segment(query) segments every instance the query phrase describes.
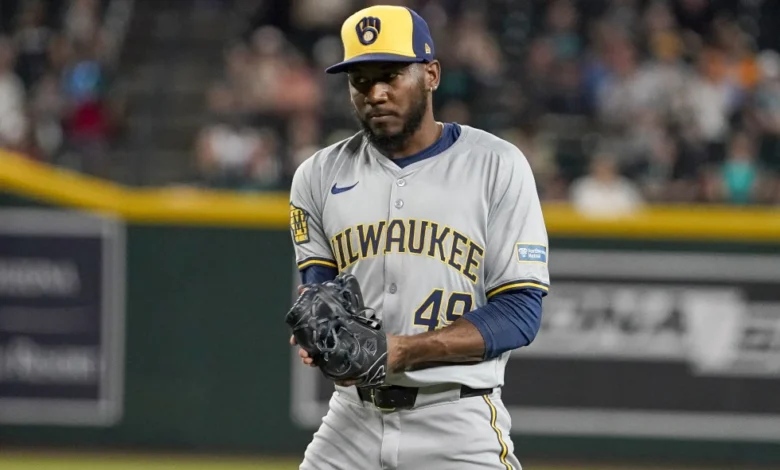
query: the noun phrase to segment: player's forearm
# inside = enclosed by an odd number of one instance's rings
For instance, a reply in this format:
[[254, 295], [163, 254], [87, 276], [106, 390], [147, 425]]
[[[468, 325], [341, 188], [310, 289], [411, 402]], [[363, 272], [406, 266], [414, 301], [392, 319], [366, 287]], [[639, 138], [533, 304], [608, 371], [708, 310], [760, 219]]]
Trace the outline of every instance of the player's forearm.
[[415, 335], [394, 337], [394, 351], [390, 354], [396, 358], [391, 365], [393, 372], [420, 368], [429, 363], [446, 362], [456, 363], [461, 362], [477, 362], [483, 359], [485, 344], [482, 336], [478, 329], [471, 323], [462, 319], [458, 319], [450, 325], [442, 329]]
[[395, 337], [391, 344], [395, 346], [396, 351], [391, 352], [390, 363], [391, 370], [396, 371], [431, 367], [446, 363], [475, 362], [494, 358], [514, 349], [530, 344], [538, 332], [541, 322], [543, 292], [533, 287], [494, 296], [486, 305], [472, 311], [446, 328], [412, 336]]

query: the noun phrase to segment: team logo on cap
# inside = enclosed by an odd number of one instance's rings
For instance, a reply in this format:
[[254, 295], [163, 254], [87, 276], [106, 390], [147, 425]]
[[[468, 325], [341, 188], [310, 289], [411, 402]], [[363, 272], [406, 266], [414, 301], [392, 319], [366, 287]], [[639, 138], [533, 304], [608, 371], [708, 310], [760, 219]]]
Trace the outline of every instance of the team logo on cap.
[[356, 26], [356, 32], [359, 40], [363, 45], [367, 46], [372, 44], [376, 41], [381, 30], [381, 22], [379, 18], [369, 16], [361, 19]]

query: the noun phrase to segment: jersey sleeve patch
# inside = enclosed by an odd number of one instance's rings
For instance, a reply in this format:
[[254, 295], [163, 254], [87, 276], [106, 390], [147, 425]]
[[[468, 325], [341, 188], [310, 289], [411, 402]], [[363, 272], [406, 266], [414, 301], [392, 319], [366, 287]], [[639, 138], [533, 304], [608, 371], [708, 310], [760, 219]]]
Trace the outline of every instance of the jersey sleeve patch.
[[530, 263], [547, 264], [547, 247], [543, 245], [523, 243], [517, 243], [516, 248], [517, 260], [521, 263]]
[[308, 243], [310, 241], [309, 230], [309, 215], [305, 210], [296, 206], [292, 203], [290, 203], [290, 228], [293, 240], [296, 245], [300, 245]]

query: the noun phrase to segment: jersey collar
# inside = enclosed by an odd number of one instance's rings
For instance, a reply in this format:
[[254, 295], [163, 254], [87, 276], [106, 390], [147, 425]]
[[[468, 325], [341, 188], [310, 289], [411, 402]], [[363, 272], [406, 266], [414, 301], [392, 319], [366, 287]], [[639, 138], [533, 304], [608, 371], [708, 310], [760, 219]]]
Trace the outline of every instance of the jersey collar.
[[398, 159], [392, 159], [393, 163], [402, 168], [412, 164], [435, 156], [442, 153], [453, 145], [457, 140], [461, 133], [461, 128], [459, 124], [455, 123], [445, 123], [440, 138], [430, 146], [415, 154]]
[[428, 147], [412, 155], [398, 159], [393, 159], [389, 158], [369, 143], [367, 145], [371, 152], [378, 158], [379, 162], [390, 168], [395, 170], [404, 169], [412, 165], [432, 158], [440, 154], [449, 149], [459, 141], [463, 128], [458, 123], [445, 123], [442, 133], [438, 140]]

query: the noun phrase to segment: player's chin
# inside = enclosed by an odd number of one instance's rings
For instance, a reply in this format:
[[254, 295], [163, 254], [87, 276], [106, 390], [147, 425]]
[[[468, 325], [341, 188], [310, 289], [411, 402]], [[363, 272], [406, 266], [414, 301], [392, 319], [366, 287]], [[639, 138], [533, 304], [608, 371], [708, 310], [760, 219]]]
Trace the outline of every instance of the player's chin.
[[373, 120], [369, 122], [369, 127], [371, 131], [376, 137], [385, 138], [390, 138], [394, 137], [398, 135], [402, 132], [403, 128], [403, 123], [396, 123], [391, 121], [387, 121], [375, 122]]

